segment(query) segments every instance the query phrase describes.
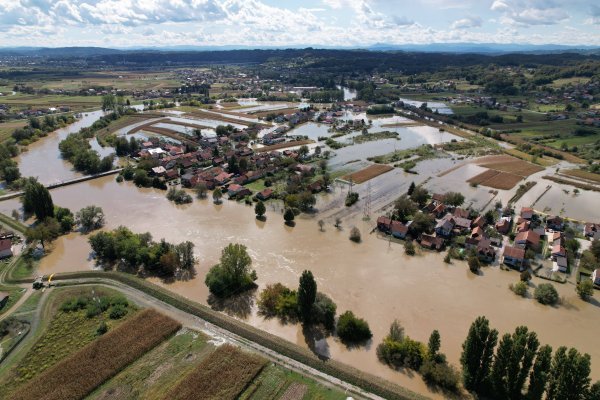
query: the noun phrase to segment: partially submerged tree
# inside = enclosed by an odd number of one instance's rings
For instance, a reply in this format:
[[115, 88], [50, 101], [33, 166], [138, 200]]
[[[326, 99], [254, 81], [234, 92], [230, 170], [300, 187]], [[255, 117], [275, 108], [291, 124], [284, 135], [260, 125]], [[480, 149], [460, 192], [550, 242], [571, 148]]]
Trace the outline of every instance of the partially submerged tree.
[[76, 213], [76, 223], [81, 226], [82, 230], [85, 232], [101, 228], [105, 224], [105, 219], [103, 211], [100, 207], [93, 205], [82, 208], [82, 209]]

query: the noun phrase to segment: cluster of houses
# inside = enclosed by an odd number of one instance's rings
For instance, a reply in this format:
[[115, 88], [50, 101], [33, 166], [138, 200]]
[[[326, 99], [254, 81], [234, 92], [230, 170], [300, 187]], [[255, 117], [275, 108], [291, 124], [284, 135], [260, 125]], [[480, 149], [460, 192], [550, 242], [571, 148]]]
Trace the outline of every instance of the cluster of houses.
[[[433, 234], [422, 233], [418, 239], [420, 245], [425, 248], [440, 251], [455, 237], [464, 237], [462, 244], [466, 250], [475, 252], [480, 260], [490, 263], [496, 259], [496, 247], [502, 244], [497, 238], [488, 236], [485, 231], [486, 221], [482, 215], [474, 215], [468, 210], [458, 207], [449, 207], [444, 204], [444, 195], [438, 194], [433, 194], [431, 202], [424, 207], [423, 212], [431, 215], [437, 220]], [[410, 223], [404, 224], [398, 221], [394, 221], [387, 217], [382, 216], [377, 219], [377, 227], [379, 231], [393, 236], [397, 238], [404, 239], [409, 231]]]
[[[203, 138], [199, 143], [199, 149], [187, 151], [186, 147], [169, 143], [153, 138], [141, 144], [141, 148], [137, 155], [140, 159], [149, 159], [154, 160], [155, 164], [150, 173], [152, 177], [158, 177], [168, 182], [179, 180], [184, 187], [193, 188], [202, 184], [210, 191], [218, 187], [232, 199], [242, 199], [253, 194], [245, 185], [273, 175], [290, 164], [283, 159], [301, 160], [297, 151], [289, 150], [265, 152], [255, 152], [249, 147], [247, 142], [236, 140], [241, 132], [233, 132], [226, 136]], [[316, 167], [299, 162], [293, 166], [294, 170], [298, 175], [308, 176], [314, 176]], [[325, 189], [323, 181], [316, 181], [308, 185], [307, 190], [316, 193]], [[268, 188], [257, 194], [257, 199], [267, 200], [275, 194]]]
[[[451, 241], [476, 255], [482, 262], [491, 263], [497, 258], [497, 250], [503, 247], [502, 235], [515, 236], [512, 245], [507, 239], [501, 255], [500, 262], [508, 266], [522, 271], [528, 267], [528, 259], [532, 254], [539, 254], [542, 250], [542, 243], [547, 242], [547, 254], [552, 262], [552, 270], [556, 272], [568, 272], [569, 265], [568, 249], [565, 248], [565, 220], [559, 216], [547, 216], [544, 222], [531, 208], [523, 207], [517, 217], [513, 220], [513, 212], [508, 208], [504, 209], [498, 219], [494, 222], [492, 231], [487, 229], [488, 222], [485, 217], [459, 207], [450, 207], [444, 204], [444, 195], [434, 194], [429, 204], [423, 208], [422, 212], [431, 214], [436, 220], [434, 232], [421, 234], [417, 240], [423, 248], [440, 251]], [[399, 239], [405, 239], [409, 231], [411, 222], [406, 224], [381, 215], [377, 220], [377, 227], [379, 231]], [[600, 223], [585, 223], [583, 231], [585, 236], [592, 239], [600, 237]], [[600, 284], [600, 271], [597, 279]]]

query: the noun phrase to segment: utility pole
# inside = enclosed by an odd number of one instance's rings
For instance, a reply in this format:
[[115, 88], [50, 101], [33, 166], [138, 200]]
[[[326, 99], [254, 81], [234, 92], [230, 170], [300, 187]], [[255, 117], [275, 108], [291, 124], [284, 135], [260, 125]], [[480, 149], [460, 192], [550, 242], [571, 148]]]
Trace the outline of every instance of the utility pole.
[[364, 212], [363, 220], [370, 220], [371, 208], [371, 183], [369, 180], [367, 188], [367, 193], [363, 214]]

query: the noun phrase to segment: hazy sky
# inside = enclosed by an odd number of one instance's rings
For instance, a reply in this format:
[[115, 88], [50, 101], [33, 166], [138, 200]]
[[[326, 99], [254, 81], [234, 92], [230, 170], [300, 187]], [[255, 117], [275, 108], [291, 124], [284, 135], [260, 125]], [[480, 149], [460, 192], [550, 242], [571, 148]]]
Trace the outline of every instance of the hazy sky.
[[94, 46], [117, 47], [183, 45], [232, 45], [273, 46], [296, 45], [359, 46], [380, 43], [395, 44], [444, 42], [515, 43], [600, 45], [600, 0], [316, 0], [0, 0], [0, 46]]

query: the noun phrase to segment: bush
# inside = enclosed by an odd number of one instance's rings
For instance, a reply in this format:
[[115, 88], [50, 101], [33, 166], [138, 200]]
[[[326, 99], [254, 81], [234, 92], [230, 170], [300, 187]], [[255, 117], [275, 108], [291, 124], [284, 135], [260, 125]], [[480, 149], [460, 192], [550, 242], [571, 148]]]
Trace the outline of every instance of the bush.
[[184, 190], [182, 189], [170, 188], [166, 196], [169, 201], [172, 201], [179, 205], [182, 204], [188, 204], [192, 202], [193, 201], [192, 197]]
[[106, 323], [103, 321], [102, 321], [96, 330], [96, 335], [99, 336], [103, 335], [104, 334], [108, 331], [108, 327]]
[[471, 256], [468, 260], [468, 265], [471, 272], [477, 274], [481, 266], [479, 259], [475, 256]]
[[408, 337], [404, 338], [400, 341], [395, 340], [389, 336], [377, 347], [377, 355], [380, 360], [394, 367], [406, 367], [418, 371], [426, 358], [427, 352], [426, 347], [420, 342], [413, 340]]
[[109, 318], [114, 320], [123, 318], [127, 313], [128, 312], [124, 305], [119, 304], [112, 307], [111, 308], [109, 312]]
[[347, 311], [340, 316], [337, 325], [337, 334], [343, 342], [349, 342], [354, 343], [363, 342], [370, 339], [372, 336], [368, 323], [364, 320], [355, 316], [352, 311]]
[[532, 277], [530, 272], [528, 271], [524, 271], [520, 273], [520, 279], [522, 282], [526, 282], [530, 281]]
[[357, 227], [353, 227], [351, 230], [349, 238], [352, 241], [357, 243], [361, 242], [361, 234], [358, 228]]
[[335, 323], [335, 318], [337, 307], [333, 300], [326, 295], [318, 291], [316, 297], [312, 310], [312, 318], [313, 322], [322, 324], [329, 330], [333, 330]]
[[412, 256], [416, 254], [415, 246], [411, 240], [407, 240], [404, 244], [405, 254]]
[[534, 295], [535, 299], [540, 303], [546, 305], [553, 305], [557, 303], [559, 299], [558, 293], [553, 285], [549, 283], [543, 283], [538, 286], [535, 290]]
[[510, 284], [510, 289], [516, 294], [523, 297], [526, 295], [527, 291], [527, 283], [523, 281], [519, 281], [514, 285]]
[[359, 194], [356, 192], [351, 192], [347, 194], [345, 201], [345, 206], [349, 207], [356, 203], [357, 202], [359, 198]]
[[588, 298], [593, 296], [594, 292], [594, 286], [593, 282], [589, 279], [583, 279], [578, 283], [576, 287], [576, 291], [580, 298], [584, 300], [587, 300]]
[[428, 384], [437, 386], [446, 390], [455, 392], [459, 390], [460, 375], [456, 368], [444, 362], [437, 362], [434, 360], [429, 359], [424, 362], [420, 369], [420, 373], [422, 374], [423, 378]]

